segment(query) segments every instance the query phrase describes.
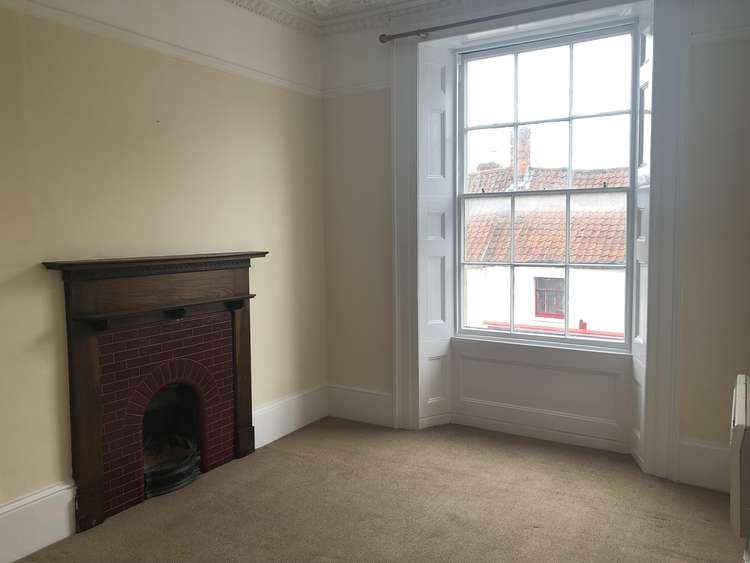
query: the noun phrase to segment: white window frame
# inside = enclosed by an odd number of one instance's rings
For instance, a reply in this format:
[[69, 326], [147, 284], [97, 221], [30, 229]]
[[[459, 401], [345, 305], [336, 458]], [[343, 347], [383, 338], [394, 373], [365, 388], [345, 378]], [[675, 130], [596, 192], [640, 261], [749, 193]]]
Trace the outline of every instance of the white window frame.
[[[455, 324], [457, 337], [526, 344], [540, 344], [552, 347], [630, 352], [632, 341], [634, 197], [637, 167], [637, 153], [638, 43], [637, 20], [629, 19], [604, 25], [568, 30], [564, 33], [548, 34], [481, 46], [473, 46], [469, 49], [456, 51], [457, 67], [457, 87], [455, 209]], [[631, 35], [631, 84], [630, 107], [625, 111], [613, 111], [589, 114], [573, 114], [573, 51], [571, 47], [569, 110], [567, 117], [562, 118], [495, 124], [486, 127], [515, 127], [515, 147], [517, 145], [518, 126], [539, 123], [568, 122], [571, 137], [573, 119], [630, 114], [630, 153], [629, 158], [630, 182], [626, 188], [598, 188], [582, 190], [546, 190], [542, 192], [510, 192], [471, 194], [464, 193], [466, 121], [466, 102], [465, 98], [467, 61], [475, 60], [536, 50], [624, 34]], [[548, 335], [463, 327], [464, 267], [473, 263], [464, 261], [464, 204], [467, 199], [509, 197], [511, 202], [511, 222], [514, 214], [513, 203], [516, 198], [544, 194], [561, 194], [566, 196], [566, 229], [569, 228], [570, 194], [575, 193], [625, 193], [627, 200], [626, 244], [625, 275], [624, 342], [568, 337], [569, 277], [570, 268], [569, 257], [570, 240], [566, 232], [566, 261], [561, 264], [553, 263], [521, 264], [532, 267], [563, 267], [565, 271], [565, 330], [563, 335]], [[585, 268], [623, 269], [623, 265], [581, 264]], [[510, 288], [510, 319], [512, 328], [514, 309], [513, 304], [514, 282], [511, 273]], [[514, 114], [517, 110], [518, 83], [516, 75], [515, 79]], [[509, 266], [513, 272], [514, 256], [511, 261], [497, 264]], [[569, 139], [569, 162], [573, 146]], [[514, 157], [514, 184], [517, 170]], [[517, 75], [517, 61], [514, 69]], [[572, 169], [568, 175], [572, 179]]]

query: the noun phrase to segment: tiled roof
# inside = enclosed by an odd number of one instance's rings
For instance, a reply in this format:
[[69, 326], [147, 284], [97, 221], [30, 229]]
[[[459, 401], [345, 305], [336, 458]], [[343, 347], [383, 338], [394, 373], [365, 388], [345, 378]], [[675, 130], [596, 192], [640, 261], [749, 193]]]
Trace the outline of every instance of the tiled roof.
[[[569, 185], [569, 170], [565, 168], [543, 168], [531, 166], [531, 129], [522, 127], [519, 131], [517, 160], [519, 173], [518, 184], [514, 188], [513, 169], [494, 162], [479, 164], [476, 171], [468, 174], [467, 193], [497, 193], [514, 191], [539, 192], [548, 190], [628, 187], [630, 180], [629, 167], [573, 170], [572, 180]], [[570, 231], [570, 263], [624, 263], [626, 251], [626, 210], [597, 210], [572, 210]], [[519, 212], [518, 206], [515, 221], [515, 262], [565, 262], [566, 215], [562, 210], [540, 210]], [[498, 210], [497, 202], [473, 200], [471, 213], [467, 220], [465, 239], [465, 260], [481, 262], [511, 262], [510, 216]]]
[[485, 213], [480, 212], [469, 217], [465, 230], [465, 260], [480, 262], [486, 261], [495, 262], [510, 262], [510, 218], [496, 215], [492, 211]]
[[609, 210], [607, 211], [597, 211], [575, 212], [571, 213], [571, 263], [625, 263], [627, 235], [626, 214], [625, 210], [619, 211]]
[[[488, 163], [480, 166], [478, 171], [468, 175], [467, 193], [494, 193], [512, 191], [513, 185], [513, 173], [511, 167], [501, 167], [494, 163]], [[583, 169], [574, 171], [572, 183], [572, 188], [577, 189], [610, 187], [627, 187], [629, 183], [629, 170], [626, 166], [618, 168], [592, 169]], [[528, 167], [523, 177], [519, 178], [519, 185], [517, 191], [539, 191], [568, 188], [568, 168], [540, 168]]]
[[515, 255], [517, 261], [530, 262], [565, 262], [565, 214], [554, 211], [535, 211], [529, 212], [517, 213], [515, 223]]
[[493, 193], [511, 191], [513, 184], [513, 170], [509, 167], [505, 168], [497, 166], [498, 167], [489, 167], [468, 175], [468, 180], [467, 193]]
[[[571, 213], [571, 228], [570, 263], [624, 263], [626, 251], [626, 218], [625, 211], [582, 211]], [[515, 226], [515, 261], [520, 262], [564, 262], [565, 244], [565, 214], [558, 211], [533, 211], [517, 215]], [[467, 219], [465, 241], [465, 260], [480, 262], [510, 262], [510, 217], [498, 215], [489, 204], [485, 209], [480, 208]]]

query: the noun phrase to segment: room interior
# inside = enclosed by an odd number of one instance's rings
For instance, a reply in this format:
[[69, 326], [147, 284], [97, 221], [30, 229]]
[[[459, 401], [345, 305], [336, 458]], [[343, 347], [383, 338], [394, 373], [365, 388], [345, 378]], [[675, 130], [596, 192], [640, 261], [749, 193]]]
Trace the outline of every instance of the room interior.
[[744, 448], [745, 375], [750, 369], [750, 305], [743, 297], [750, 270], [748, 191], [750, 4], [748, 0], [101, 0], [0, 0], [0, 232], [3, 243], [0, 274], [0, 561], [360, 561], [742, 561], [750, 532], [750, 443]]

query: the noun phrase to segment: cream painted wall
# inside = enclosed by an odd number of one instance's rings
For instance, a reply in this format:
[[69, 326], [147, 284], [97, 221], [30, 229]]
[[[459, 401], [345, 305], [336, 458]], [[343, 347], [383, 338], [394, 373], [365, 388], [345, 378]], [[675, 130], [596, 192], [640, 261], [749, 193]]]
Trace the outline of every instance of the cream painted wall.
[[322, 89], [321, 41], [318, 37], [283, 25], [223, 0], [117, 0], [0, 0], [0, 6], [59, 22], [86, 31], [102, 35], [223, 70], [315, 95]]
[[390, 140], [390, 88], [366, 93], [326, 99], [324, 105], [325, 141], [325, 205], [328, 348], [327, 360], [329, 383], [391, 392], [393, 379], [393, 281]]
[[693, 45], [691, 49], [690, 110], [687, 184], [680, 187], [679, 226], [679, 274], [682, 281], [680, 300], [678, 367], [680, 371], [680, 393], [681, 435], [685, 438], [728, 443], [732, 387], [737, 373], [750, 373], [750, 302], [747, 298], [750, 285], [750, 160], [747, 155], [750, 136], [750, 76], [747, 72], [747, 62], [750, 57], [750, 39], [745, 39]]
[[391, 87], [392, 43], [383, 45], [377, 38], [381, 33], [385, 33], [388, 29], [366, 29], [347, 33], [341, 33], [324, 36], [321, 41], [323, 87], [324, 96], [338, 96], [384, 89]]
[[67, 379], [63, 296], [61, 278], [38, 264], [43, 260], [261, 249], [271, 252], [251, 269], [251, 285], [258, 296], [252, 304], [253, 393], [256, 406], [325, 382], [325, 291], [322, 162], [322, 100], [214, 70], [12, 12], [0, 8], [0, 238], [3, 242], [0, 278], [0, 452], [0, 503], [54, 482], [70, 479]]

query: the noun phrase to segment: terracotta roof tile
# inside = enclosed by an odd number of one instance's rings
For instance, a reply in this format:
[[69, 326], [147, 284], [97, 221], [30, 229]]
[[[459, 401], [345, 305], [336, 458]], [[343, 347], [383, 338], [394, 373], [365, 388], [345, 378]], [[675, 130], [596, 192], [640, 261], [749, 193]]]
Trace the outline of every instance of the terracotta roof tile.
[[488, 209], [485, 211], [480, 208], [479, 212], [472, 216], [466, 226], [465, 245], [465, 256], [467, 261], [475, 261], [506, 262], [510, 261], [510, 218], [498, 215]]
[[469, 173], [468, 180], [467, 193], [493, 193], [511, 191], [513, 186], [513, 173], [511, 168], [503, 168], [499, 167], [484, 169], [474, 173]]
[[[468, 175], [467, 193], [493, 193], [513, 191], [513, 173], [510, 167], [501, 167], [493, 163], [488, 163], [480, 166], [479, 170]], [[577, 189], [612, 187], [628, 187], [630, 179], [628, 167], [592, 169], [575, 170], [573, 175], [572, 188]], [[568, 168], [537, 168], [529, 167], [523, 177], [519, 179], [519, 186], [517, 191], [539, 191], [568, 188]]]
[[591, 211], [571, 213], [571, 263], [625, 263], [626, 249], [626, 238], [627, 224], [625, 211]]
[[565, 213], [554, 211], [534, 211], [530, 212], [517, 213], [515, 224], [515, 260], [519, 262], [565, 262]]
[[[626, 216], [624, 211], [582, 211], [573, 213], [571, 217], [571, 263], [591, 263], [624, 264], [626, 252]], [[515, 246], [516, 262], [564, 262], [565, 242], [565, 214], [557, 211], [536, 211], [524, 213], [517, 218], [515, 225], [516, 241]], [[485, 210], [481, 208], [467, 220], [465, 239], [465, 260], [480, 262], [510, 262], [510, 217], [493, 214], [489, 205]]]

